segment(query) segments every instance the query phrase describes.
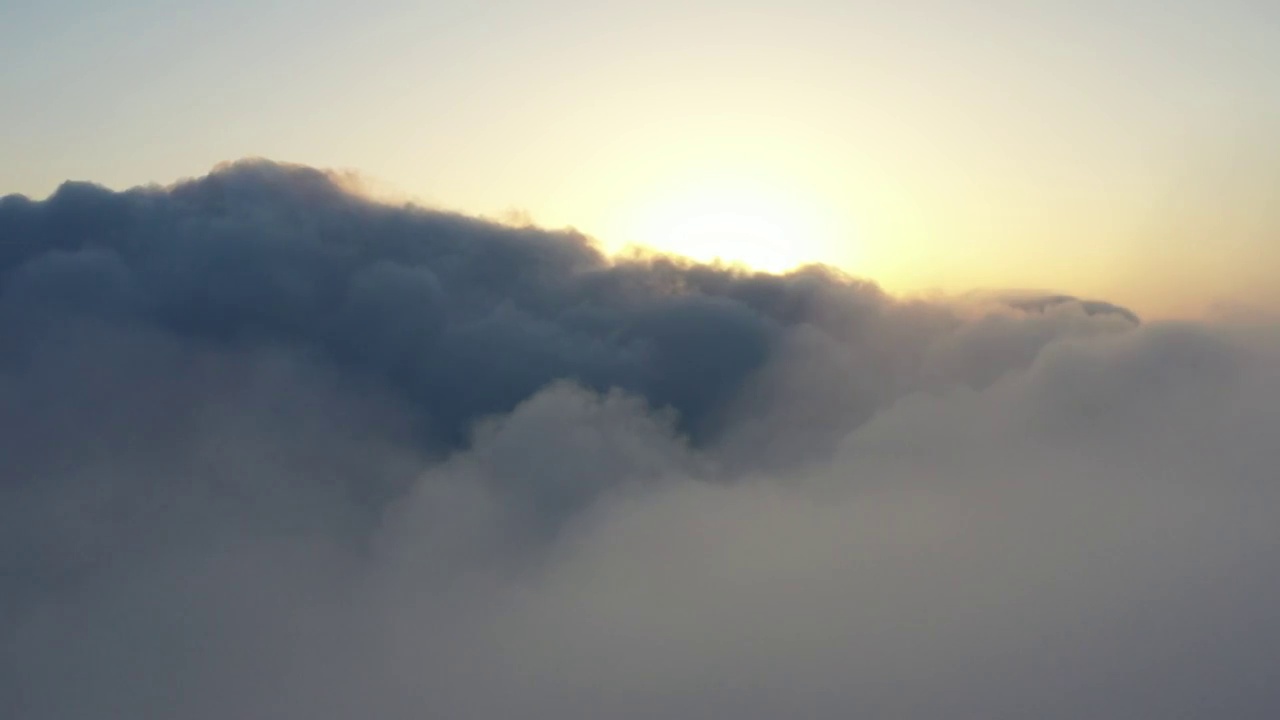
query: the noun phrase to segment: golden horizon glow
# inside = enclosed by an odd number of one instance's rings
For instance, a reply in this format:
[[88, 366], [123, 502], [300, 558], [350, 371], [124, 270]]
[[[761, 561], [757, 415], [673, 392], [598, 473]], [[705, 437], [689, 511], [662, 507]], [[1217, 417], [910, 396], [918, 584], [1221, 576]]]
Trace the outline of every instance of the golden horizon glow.
[[[806, 197], [794, 188], [784, 188], [739, 177], [706, 177], [693, 180], [663, 182], [648, 192], [635, 193], [635, 199], [611, 215], [606, 214], [603, 240], [614, 253], [638, 246], [703, 262], [739, 265], [753, 270], [784, 272], [806, 264], [830, 261], [836, 249], [835, 213], [820, 207], [815, 197]], [[841, 249], [847, 263], [847, 241]]]

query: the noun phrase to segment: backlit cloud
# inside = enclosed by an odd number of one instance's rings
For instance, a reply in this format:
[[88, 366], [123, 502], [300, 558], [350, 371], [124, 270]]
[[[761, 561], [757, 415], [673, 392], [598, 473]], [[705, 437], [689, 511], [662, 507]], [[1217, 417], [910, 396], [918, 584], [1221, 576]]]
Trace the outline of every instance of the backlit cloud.
[[1268, 323], [1141, 324], [1124, 308], [1054, 296], [955, 301], [903, 299], [824, 267], [771, 276], [657, 257], [606, 258], [587, 237], [372, 202], [321, 171], [257, 161], [232, 164], [198, 180], [119, 193], [71, 183], [47, 200], [0, 199], [0, 633], [0, 712], [14, 718], [812, 717], [984, 718], [1275, 717], [1280, 697], [1267, 676], [1280, 642], [1275, 612], [1280, 405], [1280, 333]]

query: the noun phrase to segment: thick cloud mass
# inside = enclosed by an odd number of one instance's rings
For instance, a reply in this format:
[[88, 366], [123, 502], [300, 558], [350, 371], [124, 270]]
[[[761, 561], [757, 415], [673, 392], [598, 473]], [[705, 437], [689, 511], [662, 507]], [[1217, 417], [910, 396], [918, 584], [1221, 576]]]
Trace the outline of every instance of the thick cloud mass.
[[120, 193], [71, 182], [46, 201], [0, 198], [0, 715], [15, 718], [775, 718], [1276, 717], [1280, 700], [1270, 672], [1280, 658], [1280, 575], [1274, 560], [1280, 536], [1280, 330], [1270, 326], [1139, 323], [1125, 308], [1060, 296], [911, 301], [818, 266], [777, 277], [654, 257], [609, 260], [581, 235], [509, 227], [364, 199], [325, 172], [245, 161], [193, 181]]

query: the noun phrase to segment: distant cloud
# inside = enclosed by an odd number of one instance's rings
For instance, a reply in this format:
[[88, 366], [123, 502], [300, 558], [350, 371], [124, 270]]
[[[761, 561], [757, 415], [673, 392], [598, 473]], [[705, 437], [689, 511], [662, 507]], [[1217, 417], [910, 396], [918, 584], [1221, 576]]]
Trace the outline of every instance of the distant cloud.
[[1112, 304], [1051, 295], [988, 302], [901, 299], [823, 266], [779, 276], [730, 270], [662, 256], [606, 257], [588, 238], [373, 201], [319, 170], [250, 160], [195, 180], [119, 193], [71, 182], [45, 201], [0, 198], [0, 677], [0, 714], [17, 718], [811, 717], [1275, 717], [1280, 698], [1265, 672], [1275, 664], [1280, 445], [1280, 333], [1269, 324], [1146, 324]]

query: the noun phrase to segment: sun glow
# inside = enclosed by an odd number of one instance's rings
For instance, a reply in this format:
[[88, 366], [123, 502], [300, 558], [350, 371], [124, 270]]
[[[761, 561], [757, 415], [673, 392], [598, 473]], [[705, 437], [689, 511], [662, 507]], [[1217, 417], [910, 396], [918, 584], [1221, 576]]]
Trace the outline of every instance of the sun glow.
[[698, 261], [745, 265], [753, 269], [778, 272], [831, 258], [832, 233], [813, 204], [795, 196], [794, 192], [738, 182], [721, 181], [692, 184], [653, 194], [618, 221], [614, 236], [626, 244], [642, 246], [687, 257]]

